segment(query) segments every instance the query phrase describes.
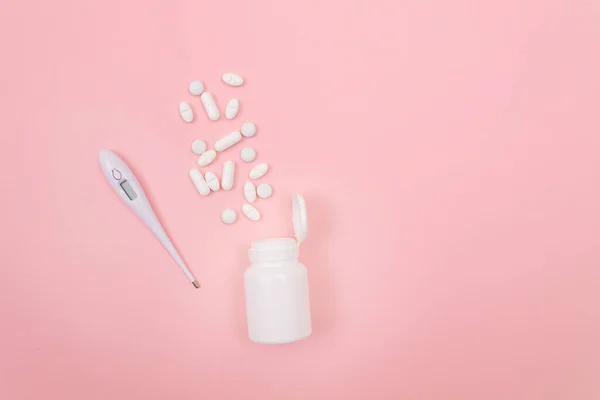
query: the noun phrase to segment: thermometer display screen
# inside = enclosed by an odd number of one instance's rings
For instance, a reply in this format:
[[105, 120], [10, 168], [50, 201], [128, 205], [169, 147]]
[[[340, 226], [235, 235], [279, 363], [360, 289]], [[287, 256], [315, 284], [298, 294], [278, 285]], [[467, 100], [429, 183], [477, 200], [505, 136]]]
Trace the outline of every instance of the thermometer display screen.
[[133, 200], [137, 198], [137, 194], [133, 189], [130, 184], [127, 180], [125, 180], [119, 184], [127, 196], [130, 200]]

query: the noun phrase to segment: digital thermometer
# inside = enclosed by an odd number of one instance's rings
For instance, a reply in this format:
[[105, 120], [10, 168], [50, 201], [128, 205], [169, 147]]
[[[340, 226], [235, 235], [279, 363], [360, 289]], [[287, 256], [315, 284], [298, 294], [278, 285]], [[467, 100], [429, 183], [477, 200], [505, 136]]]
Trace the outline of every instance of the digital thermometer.
[[162, 227], [150, 204], [142, 187], [132, 172], [123, 160], [110, 150], [102, 150], [99, 155], [99, 159], [102, 171], [109, 183], [115, 191], [125, 203], [146, 225], [163, 245], [187, 277], [197, 289], [199, 286], [194, 277], [185, 264]]

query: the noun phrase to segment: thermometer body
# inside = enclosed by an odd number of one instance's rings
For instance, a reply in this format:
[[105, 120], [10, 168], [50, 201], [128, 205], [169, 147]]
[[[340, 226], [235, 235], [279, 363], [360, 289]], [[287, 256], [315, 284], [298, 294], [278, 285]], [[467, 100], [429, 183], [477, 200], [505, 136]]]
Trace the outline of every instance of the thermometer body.
[[102, 150], [99, 155], [100, 166], [105, 177], [113, 189], [130, 209], [137, 215], [159, 240], [195, 287], [200, 287], [180, 256], [162, 227], [150, 204], [142, 187], [135, 176], [123, 160], [110, 150]]

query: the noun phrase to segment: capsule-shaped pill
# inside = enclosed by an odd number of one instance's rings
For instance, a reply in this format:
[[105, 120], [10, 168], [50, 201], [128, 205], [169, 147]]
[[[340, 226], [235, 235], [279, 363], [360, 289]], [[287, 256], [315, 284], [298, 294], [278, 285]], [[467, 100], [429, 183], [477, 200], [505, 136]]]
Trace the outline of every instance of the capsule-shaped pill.
[[258, 179], [263, 176], [265, 175], [268, 170], [268, 164], [264, 163], [260, 163], [255, 166], [251, 169], [249, 173], [249, 177], [252, 179]]
[[221, 185], [222, 189], [227, 190], [231, 190], [233, 186], [234, 174], [235, 165], [233, 161], [226, 161], [223, 165], [223, 170], [221, 180]]
[[193, 121], [193, 112], [190, 105], [186, 102], [184, 101], [179, 104], [179, 112], [181, 117], [185, 122], [189, 123]]
[[201, 155], [199, 156], [198, 161], [197, 160], [199, 166], [206, 166], [213, 162], [216, 158], [216, 154], [215, 150], [212, 149], [205, 152]]
[[252, 182], [248, 181], [244, 184], [243, 190], [245, 199], [250, 203], [253, 203], [256, 199], [257, 194], [255, 185]]
[[237, 143], [242, 139], [242, 136], [240, 132], [231, 132], [231, 133], [225, 136], [217, 141], [214, 146], [215, 150], [219, 151], [219, 152], [223, 151]]
[[222, 78], [223, 82], [227, 84], [227, 85], [234, 86], [234, 87], [241, 86], [243, 83], [243, 78], [240, 76], [236, 74], [232, 73], [223, 73]]
[[220, 187], [220, 184], [218, 178], [213, 172], [209, 171], [205, 173], [205, 180], [211, 191], [218, 191]]
[[234, 118], [237, 114], [239, 109], [239, 102], [238, 100], [234, 98], [229, 101], [226, 107], [225, 114], [227, 119], [230, 120]]
[[259, 212], [255, 207], [250, 204], [243, 204], [242, 209], [243, 213], [247, 216], [246, 217], [253, 221], [258, 221], [261, 217]]
[[206, 196], [210, 193], [210, 189], [201, 172], [197, 169], [191, 169], [189, 173], [189, 175], [192, 181], [196, 187], [198, 191], [202, 196]]
[[210, 92], [204, 92], [200, 97], [205, 110], [209, 119], [213, 121], [218, 120], [219, 116], [219, 111], [213, 96]]

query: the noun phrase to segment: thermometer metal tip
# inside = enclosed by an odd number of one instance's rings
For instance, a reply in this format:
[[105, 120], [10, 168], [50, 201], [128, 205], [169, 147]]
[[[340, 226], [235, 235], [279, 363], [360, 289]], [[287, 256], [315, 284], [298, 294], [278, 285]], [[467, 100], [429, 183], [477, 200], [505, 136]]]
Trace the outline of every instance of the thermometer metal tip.
[[192, 285], [193, 284], [195, 288], [200, 288], [200, 286], [196, 281], [192, 281]]

